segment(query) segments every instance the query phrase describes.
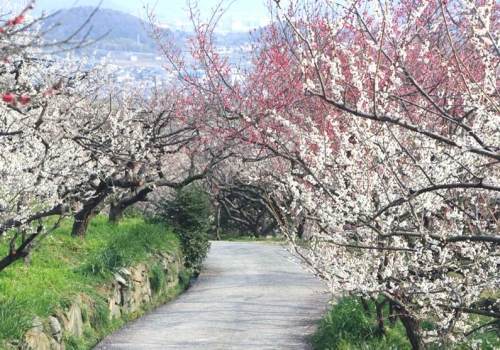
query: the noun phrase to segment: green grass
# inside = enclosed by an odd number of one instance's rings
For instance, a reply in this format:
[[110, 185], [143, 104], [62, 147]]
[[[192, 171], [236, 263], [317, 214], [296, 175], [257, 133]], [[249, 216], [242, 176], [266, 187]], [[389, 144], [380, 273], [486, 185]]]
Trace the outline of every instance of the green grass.
[[151, 271], [150, 282], [152, 290], [154, 293], [158, 293], [160, 291], [165, 287], [166, 283], [166, 275], [163, 267], [158, 264], [154, 264], [151, 268]]
[[[400, 321], [393, 324], [385, 319], [385, 335], [380, 335], [377, 328], [373, 302], [368, 303], [370, 310], [369, 314], [365, 311], [359, 298], [351, 297], [343, 297], [328, 312], [321, 321], [316, 332], [312, 338], [314, 350], [411, 350], [411, 345], [407, 339], [405, 330]], [[497, 332], [491, 331], [479, 332], [470, 338], [467, 343], [456, 344], [452, 347], [446, 347], [446, 349], [461, 350], [472, 349], [471, 344], [479, 341], [481, 345], [478, 349], [491, 350], [500, 349], [500, 341]], [[428, 349], [433, 350], [443, 349], [443, 345], [429, 344]], [[424, 327], [432, 327], [431, 322], [425, 322]], [[384, 314], [388, 314], [386, 309]]]
[[[92, 316], [97, 326], [106, 326], [104, 318], [108, 319], [102, 304], [103, 296], [99, 295], [97, 287], [111, 279], [113, 270], [145, 260], [155, 251], [172, 252], [179, 250], [179, 241], [176, 235], [162, 223], [148, 223], [140, 218], [127, 218], [117, 225], [109, 224], [105, 217], [97, 217], [91, 223], [85, 240], [70, 237], [72, 221], [67, 220], [51, 235], [44, 240], [32, 255], [29, 266], [19, 262], [0, 273], [0, 342], [10, 339], [18, 339], [30, 327], [33, 316], [47, 317], [62, 307], [66, 306], [79, 294], [84, 293], [96, 301], [96, 312]], [[5, 244], [0, 241], [0, 253], [4, 254], [6, 250]]]
[[359, 299], [350, 297], [346, 297], [339, 300], [325, 316], [320, 323], [317, 331], [312, 340], [313, 344], [315, 350], [352, 350], [356, 349], [377, 350], [379, 349], [410, 350], [411, 347], [405, 336], [405, 332], [403, 326], [399, 323], [392, 325], [386, 323], [386, 336], [381, 336], [377, 330], [375, 317], [366, 313]]

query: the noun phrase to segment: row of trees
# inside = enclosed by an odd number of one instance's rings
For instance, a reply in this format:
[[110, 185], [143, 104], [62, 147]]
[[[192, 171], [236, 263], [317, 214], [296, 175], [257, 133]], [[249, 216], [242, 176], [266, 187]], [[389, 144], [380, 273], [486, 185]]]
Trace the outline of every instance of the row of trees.
[[[159, 89], [117, 83], [113, 72], [105, 67], [92, 67], [83, 60], [74, 58], [71, 54], [63, 58], [65, 52], [91, 43], [74, 38], [85, 37], [87, 19], [77, 33], [58, 43], [46, 43], [39, 28], [44, 18], [29, 18], [32, 4], [25, 8], [2, 13], [0, 36], [0, 91], [3, 100], [0, 109], [0, 227], [1, 252], [0, 271], [19, 259], [26, 258], [41, 239], [52, 231], [63, 217], [74, 216], [73, 235], [83, 237], [90, 220], [106, 205], [110, 205], [109, 214], [112, 221], [118, 221], [126, 208], [145, 199], [156, 188], [180, 188], [205, 176], [215, 165], [226, 157], [225, 149], [206, 141], [206, 135], [188, 102], [189, 96], [175, 86], [165, 84]], [[48, 227], [45, 218], [59, 217], [53, 226]]]
[[[221, 12], [216, 12], [208, 22], [201, 21], [195, 7], [191, 7], [194, 36], [189, 58], [183, 57], [170, 41], [157, 37], [169, 66], [194, 99], [204, 102], [212, 133], [220, 139], [237, 140], [231, 165], [223, 168], [228, 180], [215, 186], [213, 191], [243, 191], [244, 205], [257, 200], [270, 212], [299, 255], [329, 284], [334, 293], [350, 293], [390, 304], [391, 315], [402, 320], [413, 349], [422, 349], [428, 341], [443, 345], [463, 339], [478, 330], [498, 326], [500, 307], [494, 300], [484, 300], [484, 294], [499, 289], [500, 167], [498, 66], [499, 62], [498, 27], [499, 8], [495, 1], [438, 0], [426, 1], [291, 1], [285, 9], [277, 0], [269, 7], [276, 21], [256, 34], [251, 68], [236, 67], [218, 53], [215, 45], [214, 30]], [[379, 313], [379, 326], [383, 330], [384, 315]], [[422, 328], [423, 321], [431, 322], [432, 327]], [[302, 237], [310, 237], [306, 245]]]
[[[113, 75], [102, 68], [87, 70], [81, 61], [66, 60], [63, 65], [42, 55], [55, 46], [47, 46], [33, 28], [37, 21], [26, 21], [26, 9], [4, 15], [0, 39], [0, 91], [2, 95], [0, 122], [0, 239], [10, 247], [0, 262], [0, 270], [27, 254], [52, 229], [42, 222], [47, 216], [75, 216], [74, 235], [83, 237], [90, 218], [108, 203], [112, 220], [118, 220], [126, 207], [145, 199], [158, 188], [179, 188], [202, 178], [219, 208], [233, 220], [265, 234], [278, 226], [304, 261], [329, 284], [333, 293], [350, 293], [390, 304], [391, 316], [402, 320], [414, 350], [424, 348], [426, 342], [448, 343], [462, 339], [476, 330], [497, 326], [500, 315], [498, 304], [484, 302], [484, 292], [499, 290], [499, 213], [500, 171], [498, 67], [498, 7], [493, 0], [368, 1], [352, 0], [343, 2], [294, 0], [285, 9], [277, 0], [268, 6], [275, 21], [255, 34], [250, 66], [238, 67], [218, 53], [213, 32], [223, 12], [219, 8], [207, 22], [202, 21], [194, 5], [189, 7], [194, 31], [188, 48], [178, 48], [154, 26], [155, 18], [151, 13], [152, 30], [173, 81], [150, 90], [115, 85]], [[82, 45], [68, 38], [62, 46]], [[430, 321], [433, 327], [423, 330], [422, 321]], [[380, 313], [379, 326], [383, 330], [384, 317]], [[488, 321], [470, 316], [483, 315]]]

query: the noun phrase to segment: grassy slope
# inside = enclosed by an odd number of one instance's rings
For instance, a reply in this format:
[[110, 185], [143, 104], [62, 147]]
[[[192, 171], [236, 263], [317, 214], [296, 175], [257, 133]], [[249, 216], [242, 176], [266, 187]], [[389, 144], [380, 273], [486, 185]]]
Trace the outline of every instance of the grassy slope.
[[[98, 217], [91, 223], [86, 240], [72, 238], [69, 234], [72, 222], [66, 221], [55, 233], [44, 240], [32, 256], [29, 266], [19, 263], [0, 273], [0, 344], [7, 339], [19, 339], [29, 327], [34, 316], [46, 317], [52, 314], [56, 309], [68, 304], [78, 294], [83, 292], [98, 301], [104, 299], [97, 292], [95, 287], [111, 279], [112, 268], [129, 265], [146, 259], [149, 254], [154, 251], [171, 252], [179, 249], [178, 237], [163, 225], [146, 223], [142, 218], [128, 218], [118, 225], [109, 224], [104, 217]], [[6, 249], [1, 244], [0, 249]]]

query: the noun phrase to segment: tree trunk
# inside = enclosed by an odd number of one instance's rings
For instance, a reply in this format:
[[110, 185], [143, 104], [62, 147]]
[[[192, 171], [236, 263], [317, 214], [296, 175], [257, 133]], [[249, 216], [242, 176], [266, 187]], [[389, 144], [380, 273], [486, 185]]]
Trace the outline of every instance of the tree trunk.
[[385, 335], [385, 330], [383, 312], [383, 308], [385, 304], [385, 301], [380, 303], [376, 301], [375, 300], [376, 308], [376, 313], [378, 329], [380, 335]]
[[303, 217], [300, 222], [297, 229], [297, 236], [299, 239], [303, 239], [305, 231], [306, 219], [307, 218]]
[[94, 210], [94, 208], [93, 208], [89, 210], [82, 210], [77, 213], [74, 218], [74, 222], [72, 230], [72, 235], [73, 237], [77, 237], [84, 238], [88, 228], [88, 226], [91, 220], [96, 214]]
[[260, 228], [259, 223], [256, 219], [254, 222], [250, 223], [250, 230], [253, 234], [254, 238], [259, 239], [261, 236]]
[[123, 198], [117, 202], [112, 203], [110, 207], [109, 217], [109, 221], [113, 223], [118, 223], [123, 217], [125, 210], [129, 207], [139, 202], [147, 201], [147, 195], [154, 190], [150, 187], [145, 187], [128, 197]]
[[388, 318], [392, 326], [393, 325], [396, 323], [397, 319], [397, 318], [394, 308], [395, 310], [395, 306], [393, 302], [391, 301], [389, 301], [389, 314]]
[[2, 271], [15, 262], [25, 257], [27, 255], [23, 252], [19, 252], [21, 253], [12, 253], [8, 255], [1, 259], [0, 260], [0, 272]]
[[413, 350], [421, 350], [425, 349], [421, 334], [420, 326], [418, 321], [413, 318], [404, 310], [400, 310], [400, 314], [399, 318], [400, 318], [404, 326], [406, 331], [407, 337], [411, 344]]
[[75, 214], [74, 218], [74, 222], [72, 230], [72, 236], [77, 237], [84, 238], [88, 228], [88, 226], [91, 220], [97, 213], [97, 209], [107, 197], [111, 191], [111, 190], [107, 185], [103, 184], [96, 192], [95, 196], [90, 199], [85, 203], [80, 211]]
[[114, 224], [118, 223], [122, 218], [123, 218], [126, 207], [123, 207], [120, 202], [116, 203], [111, 203], [109, 213], [109, 221]]
[[359, 299], [361, 302], [362, 306], [364, 310], [367, 315], [370, 315], [370, 309], [369, 305], [366, 300], [362, 297], [359, 298]]
[[216, 239], [220, 241], [221, 240], [220, 231], [220, 225], [221, 213], [221, 209], [220, 205], [217, 205], [216, 225]]
[[26, 258], [29, 254], [31, 248], [35, 239], [42, 234], [43, 230], [42, 226], [39, 226], [34, 234], [32, 234], [24, 239], [20, 246], [16, 248], [15, 245], [15, 241], [17, 240], [17, 236], [11, 239], [11, 248], [8, 255], [1, 259], [0, 260], [0, 272], [17, 261], [18, 260]]
[[13, 264], [17, 261], [24, 258], [28, 255], [28, 252], [27, 252], [22, 249], [18, 250], [20, 251], [15, 251], [11, 252], [6, 256], [4, 258], [0, 259], [0, 272], [7, 268], [9, 266]]

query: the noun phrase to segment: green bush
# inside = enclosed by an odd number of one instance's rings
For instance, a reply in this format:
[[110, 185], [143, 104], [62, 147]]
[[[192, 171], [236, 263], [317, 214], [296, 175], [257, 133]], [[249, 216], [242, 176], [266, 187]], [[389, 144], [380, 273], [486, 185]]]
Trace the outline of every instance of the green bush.
[[90, 322], [92, 326], [96, 329], [103, 329], [108, 326], [110, 318], [110, 314], [109, 309], [104, 299], [98, 298], [100, 299], [95, 300], [95, 304], [94, 309], [90, 318]]
[[178, 275], [179, 279], [179, 283], [182, 288], [184, 288], [188, 287], [191, 280], [192, 275], [189, 271], [183, 270], [181, 271], [180, 271]]
[[184, 188], [177, 190], [173, 199], [165, 199], [160, 202], [160, 216], [175, 228], [176, 233], [179, 235], [183, 252], [185, 256], [185, 261], [186, 267], [192, 270], [195, 274], [199, 273], [203, 261], [206, 257], [210, 246], [209, 241], [209, 234], [212, 212], [209, 198], [206, 192], [198, 185], [193, 184]]
[[72, 350], [84, 350], [86, 349], [85, 342], [81, 339], [74, 337], [76, 336], [70, 335], [65, 335], [64, 340], [65, 345], [65, 349]]
[[328, 347], [337, 348], [344, 341], [356, 341], [374, 336], [374, 331], [371, 322], [365, 313], [360, 303], [355, 298], [344, 298], [339, 301], [325, 317], [322, 321], [314, 340], [317, 349], [324, 348], [317, 345], [328, 345]]
[[381, 336], [378, 331], [376, 324], [376, 320], [373, 312], [366, 312], [358, 298], [350, 297], [346, 297], [339, 300], [337, 304], [333, 306], [321, 322], [316, 333], [313, 337], [313, 345], [315, 350], [332, 350], [377, 349], [399, 350], [412, 349], [406, 338], [404, 329], [400, 323], [393, 325], [386, 324], [386, 336]]
[[152, 291], [157, 294], [158, 293], [165, 287], [166, 283], [166, 277], [165, 272], [162, 266], [158, 264], [156, 264], [152, 266], [150, 273], [150, 283]]
[[[377, 328], [377, 323], [375, 313], [375, 306], [373, 302], [367, 302], [369, 311], [365, 310], [359, 298], [346, 297], [339, 300], [328, 312], [320, 323], [317, 331], [312, 338], [314, 349], [319, 350], [400, 350], [411, 349], [405, 330], [400, 321], [393, 324], [387, 320], [388, 308], [383, 309], [386, 318], [385, 327], [385, 335], [381, 335]], [[457, 350], [462, 350], [476, 348], [484, 350], [499, 349], [498, 326], [485, 329], [469, 337], [466, 341], [446, 347], [441, 344], [428, 344], [427, 349], [432, 350], [444, 349]], [[433, 329], [434, 325], [428, 321], [424, 321], [421, 327], [425, 329]], [[484, 323], [488, 321], [483, 319]]]

